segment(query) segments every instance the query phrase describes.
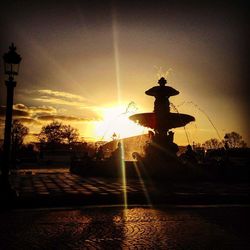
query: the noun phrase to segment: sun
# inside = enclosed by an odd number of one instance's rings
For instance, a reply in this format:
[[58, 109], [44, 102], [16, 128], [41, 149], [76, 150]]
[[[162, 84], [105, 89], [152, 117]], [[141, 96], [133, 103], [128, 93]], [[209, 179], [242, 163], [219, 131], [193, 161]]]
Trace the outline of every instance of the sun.
[[101, 116], [103, 117], [102, 121], [100, 121], [96, 123], [95, 132], [96, 137], [100, 140], [106, 140], [108, 141], [112, 139], [112, 135], [115, 133], [119, 139], [138, 135], [143, 134], [147, 132], [147, 129], [129, 120], [129, 116], [135, 113], [124, 106], [112, 106], [114, 107], [109, 107], [101, 109]]

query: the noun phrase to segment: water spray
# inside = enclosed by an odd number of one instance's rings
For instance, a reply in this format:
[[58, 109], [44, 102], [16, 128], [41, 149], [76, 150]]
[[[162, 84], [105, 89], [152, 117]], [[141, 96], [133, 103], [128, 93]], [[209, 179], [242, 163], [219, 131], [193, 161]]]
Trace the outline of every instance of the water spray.
[[[174, 104], [170, 102], [170, 105], [179, 115], [180, 120], [181, 118], [180, 114], [177, 108]], [[190, 142], [187, 131], [186, 132], [186, 128], [184, 125], [183, 129], [184, 127], [184, 130], [188, 144], [189, 146], [190, 144]]]
[[163, 71], [161, 65], [160, 67], [156, 66], [153, 67], [157, 70], [157, 76], [159, 80], [161, 77], [167, 78], [170, 74], [172, 71], [173, 73], [173, 69], [171, 68], [170, 68], [165, 71]]
[[127, 114], [131, 114], [135, 113], [138, 109], [138, 108], [135, 102], [133, 101], [131, 101], [128, 105], [125, 112], [120, 114], [119, 115], [119, 116]]
[[221, 142], [223, 141], [219, 133], [219, 132], [215, 126], [211, 119], [206, 112], [202, 109], [196, 104], [192, 101], [188, 101], [188, 102], [185, 101], [178, 105], [178, 107], [179, 107], [185, 104], [191, 104], [201, 112], [203, 113], [203, 114], [208, 120], [216, 132], [216, 133], [218, 137]]

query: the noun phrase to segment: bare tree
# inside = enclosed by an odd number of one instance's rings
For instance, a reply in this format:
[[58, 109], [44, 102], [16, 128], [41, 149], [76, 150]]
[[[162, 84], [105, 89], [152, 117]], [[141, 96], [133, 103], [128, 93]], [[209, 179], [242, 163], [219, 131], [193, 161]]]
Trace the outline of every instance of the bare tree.
[[12, 148], [14, 148], [16, 150], [20, 149], [20, 148], [23, 144], [24, 138], [28, 135], [29, 131], [28, 127], [24, 126], [19, 120], [14, 120], [13, 122], [11, 135], [12, 143]]
[[28, 127], [24, 126], [19, 120], [14, 120], [12, 125], [11, 138], [11, 155], [13, 167], [15, 167], [17, 155], [20, 150], [23, 146], [24, 138], [28, 135], [29, 131]]
[[72, 127], [69, 125], [63, 125], [62, 128], [62, 132], [64, 139], [65, 140], [67, 144], [71, 144], [75, 142], [79, 139], [79, 133], [77, 129]]
[[204, 148], [209, 149], [216, 149], [221, 148], [223, 147], [223, 143], [218, 140], [219, 139], [213, 138], [211, 139], [210, 139], [206, 141], [202, 144]]
[[232, 148], [239, 148], [246, 147], [247, 145], [244, 140], [243, 140], [241, 135], [236, 132], [232, 131], [234, 132], [228, 133], [226, 133], [224, 137], [224, 141], [227, 146], [227, 147]]
[[62, 125], [62, 124], [56, 121], [53, 122], [43, 127], [42, 127], [41, 131], [38, 136], [39, 141], [44, 144], [51, 145], [59, 144], [63, 142]]
[[41, 131], [38, 136], [40, 143], [47, 146], [52, 146], [60, 144], [71, 144], [77, 141], [79, 137], [79, 134], [77, 129], [72, 127], [69, 125], [63, 125], [63, 124], [56, 121], [53, 122], [43, 127], [42, 127]]

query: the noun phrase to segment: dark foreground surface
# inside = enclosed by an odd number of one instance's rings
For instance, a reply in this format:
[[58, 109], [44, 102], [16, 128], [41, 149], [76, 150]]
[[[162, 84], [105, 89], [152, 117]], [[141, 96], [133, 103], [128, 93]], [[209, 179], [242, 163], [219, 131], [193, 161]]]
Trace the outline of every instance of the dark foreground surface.
[[[249, 183], [195, 182], [159, 182], [144, 181], [139, 178], [126, 180], [126, 185], [118, 178], [82, 177], [69, 173], [68, 169], [26, 169], [11, 176], [11, 182], [19, 196], [11, 206], [5, 206], [1, 202], [0, 217], [0, 250], [61, 249], [165, 249], [250, 249], [250, 235], [249, 231], [250, 217], [249, 195], [250, 191]], [[127, 200], [128, 208], [124, 210], [124, 200]]]
[[73, 209], [63, 209], [16, 210], [0, 213], [0, 250], [15, 249], [87, 249], [202, 249], [250, 249], [250, 233], [249, 229], [250, 217], [250, 207], [246, 206], [213, 206], [191, 206], [187, 207], [173, 206], [153, 208], [147, 207], [132, 207], [125, 210], [121, 207], [93, 207]]
[[121, 180], [113, 178], [98, 178], [83, 177], [72, 174], [66, 169], [53, 170], [53, 173], [45, 169], [42, 170], [27, 170], [11, 177], [11, 181], [15, 189], [18, 193], [18, 196], [12, 207], [15, 208], [31, 208], [50, 207], [73, 206], [100, 205], [120, 205], [124, 203], [124, 189], [126, 192], [128, 204], [132, 205], [137, 204], [145, 205], [150, 204], [186, 204], [190, 205], [199, 204], [250, 204], [250, 188], [248, 183], [194, 182], [157, 182], [145, 181], [139, 178], [126, 180], [126, 186]]

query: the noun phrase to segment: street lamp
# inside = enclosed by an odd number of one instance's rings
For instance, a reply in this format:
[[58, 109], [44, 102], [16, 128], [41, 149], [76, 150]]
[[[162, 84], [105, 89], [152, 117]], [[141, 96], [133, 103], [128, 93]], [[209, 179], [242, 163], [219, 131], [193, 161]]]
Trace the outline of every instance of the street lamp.
[[9, 173], [11, 157], [11, 132], [12, 124], [13, 102], [14, 90], [16, 83], [14, 80], [14, 76], [17, 76], [19, 71], [19, 66], [22, 59], [20, 55], [16, 53], [16, 48], [12, 42], [8, 52], [3, 55], [4, 65], [4, 72], [7, 76], [8, 74], [8, 78], [5, 82], [7, 89], [7, 98], [6, 107], [5, 126], [4, 136], [3, 155], [3, 162], [1, 172], [2, 170], [1, 180], [2, 190], [7, 198], [12, 198], [8, 197], [13, 191], [10, 186], [9, 179]]
[[12, 78], [12, 81], [15, 75], [18, 75], [19, 71], [19, 68], [21, 60], [22, 59], [19, 54], [16, 53], [16, 48], [13, 43], [12, 43], [10, 47], [9, 46], [9, 51], [3, 55], [4, 63], [4, 70], [5, 74], [9, 76], [9, 78]]

